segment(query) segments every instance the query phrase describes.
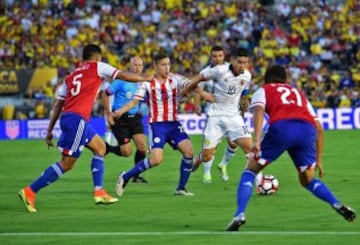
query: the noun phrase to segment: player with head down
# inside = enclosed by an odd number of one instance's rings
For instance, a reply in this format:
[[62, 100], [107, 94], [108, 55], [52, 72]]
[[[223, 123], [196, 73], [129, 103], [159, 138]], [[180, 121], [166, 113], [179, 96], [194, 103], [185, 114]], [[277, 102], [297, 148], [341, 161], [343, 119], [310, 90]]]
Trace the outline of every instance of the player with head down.
[[52, 131], [60, 115], [60, 125], [62, 132], [57, 145], [61, 153], [61, 159], [45, 169], [41, 176], [29, 185], [19, 191], [19, 197], [24, 202], [25, 206], [29, 212], [36, 212], [35, 203], [35, 197], [37, 192], [41, 189], [56, 181], [62, 175], [72, 169], [75, 163], [80, 156], [85, 146], [93, 152], [93, 157], [91, 161], [91, 169], [93, 178], [94, 190], [94, 199], [96, 204], [110, 204], [118, 201], [118, 199], [112, 197], [103, 189], [104, 155], [106, 150], [105, 144], [101, 138], [90, 125], [89, 121], [94, 102], [103, 79], [108, 78], [114, 79], [117, 78], [128, 81], [137, 82], [151, 80], [152, 76], [145, 77], [135, 74], [122, 72], [108, 64], [101, 62], [101, 50], [98, 45], [90, 44], [83, 48], [83, 64], [77, 68], [65, 78], [64, 90], [58, 94], [59, 96], [55, 103], [48, 128], [46, 139], [47, 146], [53, 146], [52, 141], [53, 136]]
[[[355, 211], [341, 203], [325, 184], [319, 179], [315, 177], [315, 170], [319, 168], [320, 178], [323, 173], [323, 166], [318, 160], [316, 145], [317, 137], [317, 125], [314, 119], [315, 114], [309, 102], [306, 97], [301, 91], [287, 83], [286, 70], [281, 66], [277, 65], [273, 65], [266, 70], [265, 77], [265, 85], [256, 91], [252, 97], [250, 108], [253, 110], [254, 122], [254, 141], [251, 150], [254, 156], [249, 158], [249, 162], [247, 167], [243, 172], [238, 186], [237, 195], [237, 209], [233, 218], [227, 228], [227, 231], [237, 231], [241, 225], [245, 224], [245, 210], [252, 195], [254, 179], [257, 173], [276, 159], [287, 150], [298, 172], [299, 180], [302, 186], [308, 190], [315, 196], [327, 203], [339, 214], [344, 217], [347, 221], [353, 221], [356, 217]], [[269, 114], [269, 128], [262, 141], [261, 140], [263, 122], [265, 113]]]

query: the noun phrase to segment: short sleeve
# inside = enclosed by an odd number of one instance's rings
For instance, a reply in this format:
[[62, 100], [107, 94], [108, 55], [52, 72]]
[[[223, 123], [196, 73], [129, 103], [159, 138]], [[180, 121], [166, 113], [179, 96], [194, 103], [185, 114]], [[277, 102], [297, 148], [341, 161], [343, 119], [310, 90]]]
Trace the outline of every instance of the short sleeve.
[[252, 108], [256, 106], [260, 106], [264, 107], [266, 106], [266, 102], [265, 91], [263, 88], [259, 88], [253, 95], [251, 101], [250, 107], [248, 108]]
[[315, 120], [318, 120], [317, 116], [313, 107], [309, 101], [308, 99], [307, 102], [307, 109], [311, 115]]
[[98, 66], [97, 67], [98, 71], [98, 75], [103, 78], [108, 78], [115, 79], [117, 75], [120, 71], [112, 66], [103, 62], [98, 62]]
[[172, 74], [173, 79], [176, 80], [178, 90], [179, 89], [181, 89], [185, 87], [190, 83], [191, 83], [191, 80], [187, 78], [186, 77], [179, 74]]
[[141, 82], [139, 86], [138, 86], [134, 96], [134, 100], [135, 99], [143, 101], [145, 98], [146, 93], [147, 91], [147, 87], [149, 83], [147, 82]]
[[204, 69], [201, 73], [205, 78], [207, 80], [214, 80], [219, 72], [219, 68], [222, 66], [217, 65], [219, 66], [212, 67], [214, 68]]
[[60, 85], [55, 92], [55, 98], [59, 100], [65, 100], [66, 96], [66, 91], [67, 87], [65, 83], [64, 83]]
[[250, 73], [249, 72], [246, 79], [246, 83], [244, 89], [245, 90], [243, 90], [241, 95], [244, 96], [248, 95], [249, 93], [249, 91], [251, 83], [251, 79], [252, 77]]

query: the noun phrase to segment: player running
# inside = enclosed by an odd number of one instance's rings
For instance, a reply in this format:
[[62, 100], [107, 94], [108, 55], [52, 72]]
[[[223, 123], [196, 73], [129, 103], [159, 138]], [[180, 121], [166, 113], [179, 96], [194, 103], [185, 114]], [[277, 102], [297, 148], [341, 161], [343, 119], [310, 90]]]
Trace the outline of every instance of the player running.
[[36, 212], [35, 203], [36, 193], [41, 189], [54, 182], [67, 171], [71, 170], [85, 147], [89, 148], [94, 153], [91, 163], [91, 170], [93, 178], [94, 188], [94, 200], [96, 204], [110, 204], [119, 201], [107, 193], [103, 187], [103, 181], [105, 144], [101, 138], [88, 123], [94, 102], [97, 96], [101, 83], [104, 78], [117, 78], [134, 82], [150, 80], [153, 78], [130, 73], [125, 73], [105, 63], [101, 62], [101, 48], [96, 45], [90, 44], [84, 47], [83, 54], [83, 59], [84, 63], [65, 78], [65, 89], [59, 96], [55, 103], [54, 110], [51, 117], [46, 138], [46, 142], [49, 146], [53, 146], [52, 139], [53, 138], [52, 131], [57, 120], [61, 114], [60, 121], [60, 125], [62, 132], [57, 145], [62, 155], [60, 160], [56, 162], [46, 169], [38, 179], [18, 192], [20, 198], [29, 212]]
[[[300, 183], [315, 196], [329, 204], [338, 213], [348, 221], [354, 221], [356, 217], [355, 211], [341, 203], [322, 181], [315, 177], [315, 169], [319, 168], [321, 178], [323, 171], [321, 163], [317, 162], [317, 149], [315, 148], [317, 137], [316, 124], [314, 119], [315, 115], [310, 104], [302, 92], [286, 83], [286, 71], [282, 66], [274, 65], [267, 69], [265, 75], [265, 85], [254, 93], [252, 98], [250, 107], [253, 111], [254, 115], [254, 142], [251, 148], [253, 156], [248, 158], [249, 163], [246, 169], [244, 170], [239, 183], [237, 193], [237, 209], [233, 218], [226, 230], [229, 231], [237, 231], [241, 225], [245, 224], [245, 210], [252, 195], [254, 178], [257, 173], [277, 159], [284, 151], [288, 152], [297, 170]], [[269, 128], [263, 140], [261, 142], [262, 128], [265, 113], [269, 114]]]
[[[139, 105], [135, 106], [130, 110], [119, 118], [114, 119], [111, 113], [119, 109], [131, 101], [138, 87], [139, 83], [132, 83], [120, 80], [116, 80], [106, 88], [102, 96], [105, 114], [107, 121], [111, 128], [112, 132], [116, 139], [119, 145], [117, 146], [112, 146], [106, 143], [106, 153], [110, 152], [119, 156], [123, 156], [127, 157], [131, 155], [131, 138], [136, 146], [136, 150], [134, 158], [134, 163], [135, 165], [140, 161], [144, 159], [146, 154], [146, 143], [143, 125], [142, 122], [142, 116], [139, 112]], [[132, 57], [130, 60], [130, 72], [137, 74], [141, 74], [143, 70], [143, 60], [139, 57]], [[139, 175], [133, 177], [132, 181], [136, 183], [149, 183], [146, 179]], [[114, 96], [113, 102], [110, 109], [109, 97]]]
[[[229, 177], [227, 171], [227, 165], [235, 155], [237, 150], [237, 145], [227, 138], [227, 145], [223, 154], [222, 161], [216, 166], [220, 172], [220, 176], [223, 181], [228, 181]], [[203, 69], [200, 73], [206, 73], [210, 69], [218, 65], [228, 64], [225, 60], [225, 53], [222, 47], [218, 46], [213, 46], [210, 53], [210, 64]], [[212, 179], [211, 170], [214, 159], [213, 157], [211, 160], [203, 164], [204, 170], [203, 178], [202, 179], [203, 183], [212, 183]], [[202, 90], [210, 93], [214, 92], [214, 80], [207, 80], [209, 81], [202, 82], [198, 85]], [[196, 111], [199, 116], [201, 113], [200, 103], [201, 101], [201, 92], [199, 92], [194, 95], [195, 97]], [[210, 103], [206, 103], [206, 112], [207, 113]]]
[[[213, 94], [215, 98], [215, 102], [210, 104], [207, 112], [208, 116], [207, 122], [203, 134], [203, 145], [202, 150], [199, 154], [193, 168], [194, 172], [203, 161], [205, 165], [212, 163], [217, 145], [219, 144], [224, 136], [228, 136], [229, 140], [241, 148], [247, 156], [250, 151], [252, 141], [250, 132], [245, 124], [242, 116], [247, 108], [248, 104], [248, 91], [251, 80], [251, 73], [247, 70], [249, 59], [249, 55], [245, 49], [240, 48], [231, 54], [231, 64], [225, 63], [206, 70], [193, 78], [191, 83], [183, 92], [184, 94], [195, 88], [202, 81], [214, 80], [214, 89]], [[258, 176], [258, 183], [260, 183], [262, 176], [260, 173]], [[239, 104], [243, 105], [239, 110]]]
[[119, 196], [123, 195], [124, 189], [130, 178], [159, 165], [163, 160], [163, 148], [166, 143], [170, 144], [173, 148], [179, 150], [182, 154], [182, 158], [180, 166], [180, 176], [178, 184], [174, 195], [191, 196], [195, 195], [185, 188], [192, 170], [193, 160], [193, 149], [191, 141], [178, 120], [178, 107], [180, 91], [190, 80], [178, 74], [170, 73], [170, 58], [166, 53], [160, 52], [154, 55], [153, 62], [155, 73], [154, 79], [151, 80], [150, 83], [142, 83], [139, 87], [135, 95], [133, 100], [120, 109], [113, 112], [114, 117], [120, 117], [136, 105], [142, 100], [146, 99], [147, 104], [149, 108], [149, 139], [150, 153], [149, 157], [141, 161], [131, 169], [120, 174], [116, 186], [116, 191]]

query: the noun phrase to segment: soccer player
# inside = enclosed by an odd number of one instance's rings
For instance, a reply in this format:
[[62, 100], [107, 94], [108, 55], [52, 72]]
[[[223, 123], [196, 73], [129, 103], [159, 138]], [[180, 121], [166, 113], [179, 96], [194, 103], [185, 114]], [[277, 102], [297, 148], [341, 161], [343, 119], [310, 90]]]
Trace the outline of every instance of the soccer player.
[[[237, 210], [232, 220], [228, 226], [226, 231], [237, 231], [241, 225], [245, 224], [245, 210], [252, 195], [253, 185], [255, 175], [265, 167], [278, 158], [284, 151], [288, 152], [294, 164], [298, 171], [299, 181], [303, 187], [310, 191], [313, 195], [326, 202], [338, 213], [348, 221], [354, 221], [356, 217], [355, 211], [341, 203], [320, 179], [315, 178], [315, 169], [319, 168], [321, 177], [323, 173], [323, 167], [321, 163], [317, 162], [318, 158], [316, 151], [319, 144], [315, 143], [317, 139], [316, 124], [314, 119], [315, 115], [310, 104], [302, 92], [286, 83], [286, 71], [282, 66], [274, 65], [268, 68], [265, 73], [265, 85], [254, 93], [252, 98], [250, 107], [253, 111], [254, 115], [254, 141], [251, 150], [254, 155], [248, 158], [249, 162], [247, 167], [243, 172], [238, 186], [237, 195]], [[269, 126], [268, 131], [262, 141], [260, 139], [262, 132], [262, 126], [265, 112], [269, 115]]]
[[85, 146], [94, 153], [91, 163], [91, 170], [93, 178], [94, 188], [94, 199], [96, 204], [110, 204], [119, 201], [107, 193], [103, 187], [103, 181], [105, 145], [101, 138], [88, 123], [93, 105], [103, 79], [108, 78], [112, 79], [117, 78], [129, 81], [137, 82], [151, 80], [152, 76], [142, 76], [135, 74], [122, 72], [106, 63], [101, 62], [101, 50], [99, 46], [93, 44], [89, 44], [83, 48], [83, 57], [84, 63], [65, 78], [64, 86], [65, 91], [59, 93], [58, 98], [55, 102], [54, 109], [50, 119], [46, 141], [49, 146], [53, 146], [52, 139], [53, 138], [52, 131], [57, 120], [61, 114], [60, 121], [60, 125], [62, 132], [57, 144], [58, 147], [61, 152], [61, 159], [50, 166], [33, 182], [18, 192], [20, 198], [24, 203], [29, 212], [36, 212], [35, 203], [35, 196], [38, 191], [55, 181], [66, 172], [72, 169], [76, 161], [80, 156]]
[[[105, 115], [110, 126], [113, 134], [118, 142], [119, 146], [112, 146], [106, 143], [106, 153], [110, 152], [119, 156], [123, 156], [127, 157], [131, 155], [131, 139], [133, 140], [136, 147], [136, 152], [134, 158], [134, 164], [136, 165], [140, 161], [144, 159], [146, 154], [146, 147], [144, 130], [142, 122], [142, 116], [139, 112], [139, 105], [135, 106], [130, 110], [119, 118], [114, 119], [111, 113], [119, 109], [132, 100], [137, 89], [139, 83], [133, 83], [120, 80], [115, 80], [105, 91], [103, 94], [103, 100]], [[129, 68], [130, 72], [137, 74], [141, 74], [143, 70], [143, 60], [139, 57], [134, 57], [130, 59], [130, 66]], [[135, 175], [132, 180], [133, 182], [140, 183], [149, 183], [146, 179], [139, 175]], [[109, 96], [111, 96], [114, 95], [114, 99], [111, 110], [109, 108]]]
[[170, 72], [170, 57], [164, 52], [161, 51], [153, 56], [153, 65], [155, 72], [154, 78], [148, 83], [142, 83], [139, 87], [132, 101], [120, 109], [113, 112], [113, 117], [121, 117], [124, 113], [128, 111], [146, 97], [146, 101], [149, 108], [149, 132], [150, 156], [141, 161], [130, 170], [120, 174], [116, 185], [116, 191], [119, 196], [122, 196], [126, 185], [131, 178], [151, 168], [158, 166], [163, 160], [163, 147], [167, 143], [182, 153], [182, 158], [180, 166], [180, 176], [178, 185], [175, 191], [175, 195], [190, 196], [195, 195], [185, 188], [191, 172], [193, 161], [193, 149], [191, 141], [178, 120], [178, 107], [180, 91], [190, 80], [178, 74], [174, 74]]
[[[217, 145], [221, 142], [223, 136], [227, 136], [229, 140], [241, 148], [247, 155], [250, 151], [252, 141], [250, 132], [245, 124], [242, 116], [247, 108], [248, 104], [248, 91], [251, 80], [251, 75], [247, 68], [249, 60], [249, 56], [247, 50], [240, 48], [231, 53], [231, 63], [224, 63], [208, 69], [200, 73], [192, 79], [192, 83], [187, 86], [182, 93], [187, 93], [198, 85], [202, 81], [214, 80], [214, 87], [213, 94], [215, 98], [215, 102], [209, 104], [207, 123], [203, 133], [203, 145], [202, 150], [199, 154], [192, 170], [195, 171], [203, 161], [206, 166], [210, 166], [214, 160], [214, 156]], [[224, 168], [224, 165], [220, 165], [219, 168]], [[259, 183], [261, 177], [259, 174]], [[239, 104], [243, 105], [239, 108]]]
[[[227, 173], [227, 165], [235, 155], [237, 150], [237, 145], [227, 138], [227, 145], [225, 149], [224, 154], [221, 161], [217, 166], [217, 167], [220, 172], [220, 176], [223, 181], [228, 181], [229, 177]], [[228, 64], [225, 60], [225, 53], [222, 47], [218, 46], [213, 46], [210, 53], [210, 64], [199, 73], [206, 73], [210, 69], [218, 65]], [[214, 158], [209, 161], [204, 163], [203, 166], [204, 166], [203, 183], [212, 183], [211, 169]], [[209, 81], [202, 82], [198, 85], [201, 89], [207, 92], [212, 93], [214, 92], [214, 80], [207, 80]], [[201, 114], [200, 104], [201, 98], [201, 91], [195, 94], [195, 102], [197, 110], [197, 114]], [[208, 111], [209, 103], [207, 103], [206, 108], [206, 112]]]

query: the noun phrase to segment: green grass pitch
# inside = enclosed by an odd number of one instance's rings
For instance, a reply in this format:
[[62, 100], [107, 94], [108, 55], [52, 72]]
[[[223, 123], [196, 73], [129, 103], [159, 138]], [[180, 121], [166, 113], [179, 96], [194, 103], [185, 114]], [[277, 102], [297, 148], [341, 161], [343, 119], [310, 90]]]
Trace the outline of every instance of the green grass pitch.
[[[222, 182], [215, 166], [220, 160], [225, 144], [219, 146], [213, 168], [213, 183], [204, 185], [201, 181], [202, 175], [202, 167], [190, 177], [188, 189], [195, 193], [195, 197], [180, 197], [173, 194], [178, 181], [179, 171], [180, 153], [166, 146], [163, 164], [145, 173], [146, 178], [152, 182], [148, 185], [129, 183], [124, 194], [116, 204], [104, 206], [94, 204], [92, 194], [92, 180], [90, 172], [91, 153], [86, 150], [72, 170], [55, 183], [41, 190], [37, 196], [37, 213], [28, 213], [18, 198], [17, 191], [38, 177], [45, 168], [59, 159], [59, 153], [56, 148], [48, 149], [43, 141], [0, 141], [0, 244], [171, 244], [253, 244], [257, 243], [278, 244], [359, 244], [360, 234], [360, 225], [359, 220], [349, 224], [326, 204], [315, 198], [298, 184], [296, 171], [286, 153], [265, 170], [264, 174], [273, 174], [279, 179], [280, 185], [279, 192], [272, 196], [260, 196], [254, 193], [247, 210], [247, 224], [235, 233], [223, 232], [236, 209], [236, 191], [240, 174], [245, 164], [244, 154], [239, 151], [228, 167], [230, 182]], [[324, 182], [328, 185], [338, 198], [356, 210], [360, 210], [359, 178], [360, 174], [360, 129], [347, 131], [326, 131], [323, 163], [325, 170]], [[105, 160], [105, 188], [115, 196], [114, 186], [119, 172], [128, 169], [133, 165], [132, 158], [121, 158], [110, 154]], [[201, 136], [192, 136], [195, 155], [199, 151], [201, 144]]]

